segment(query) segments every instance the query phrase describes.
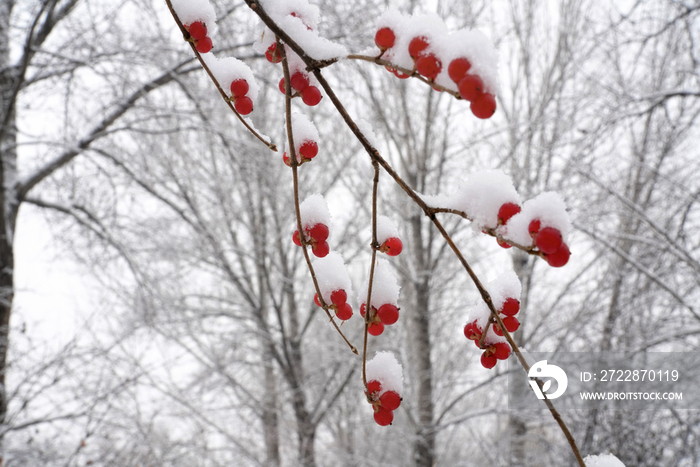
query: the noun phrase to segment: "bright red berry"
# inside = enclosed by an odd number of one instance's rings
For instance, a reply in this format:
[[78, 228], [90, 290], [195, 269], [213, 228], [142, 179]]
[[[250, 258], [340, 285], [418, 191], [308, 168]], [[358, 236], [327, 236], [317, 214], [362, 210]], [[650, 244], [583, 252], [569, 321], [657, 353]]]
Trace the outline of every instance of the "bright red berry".
[[442, 63], [435, 55], [431, 54], [427, 54], [419, 57], [416, 62], [416, 69], [420, 74], [429, 79], [434, 79], [440, 72], [442, 68]]
[[271, 62], [272, 63], [277, 63], [281, 62], [282, 58], [282, 57], [278, 50], [277, 49], [277, 44], [273, 43], [267, 50], [265, 54], [267, 60]]
[[539, 231], [541, 226], [541, 223], [539, 219], [535, 219], [530, 222], [530, 223], [528, 227], [528, 232], [529, 230], [530, 235], [534, 237]]
[[469, 339], [478, 341], [481, 336], [481, 329], [479, 329], [475, 321], [467, 323], [464, 328], [464, 332], [465, 336]]
[[367, 383], [367, 390], [369, 393], [371, 395], [381, 390], [381, 383], [376, 380], [372, 380]]
[[322, 306], [318, 296], [318, 294], [314, 294], [314, 301], [316, 305], [320, 307]]
[[504, 240], [497, 238], [497, 244], [503, 248], [506, 249], [511, 248], [512, 245], [511, 245]]
[[314, 255], [321, 258], [326, 256], [329, 252], [330, 250], [328, 242], [324, 241], [320, 241], [322, 242], [316, 242], [312, 247], [312, 251]]
[[459, 91], [462, 98], [469, 101], [473, 101], [474, 100], [483, 93], [483, 88], [484, 86], [483, 81], [478, 75], [470, 74], [466, 74], [459, 83], [458, 86]]
[[504, 203], [500, 208], [498, 212], [498, 224], [503, 225], [507, 223], [510, 218], [521, 211], [521, 207], [514, 203]]
[[520, 325], [520, 324], [517, 318], [513, 316], [509, 316], [502, 319], [503, 323], [506, 329], [509, 333], [512, 333], [517, 331]]
[[282, 94], [286, 94], [285, 78], [281, 78], [281, 79], [279, 82], [278, 87], [280, 91]]
[[429, 40], [424, 36], [419, 36], [413, 38], [410, 42], [408, 48], [410, 56], [415, 60], [418, 58], [429, 45]]
[[393, 420], [393, 411], [380, 407], [374, 414], [374, 419], [377, 424], [381, 426], [386, 426], [391, 424]]
[[391, 411], [396, 410], [400, 406], [401, 402], [401, 398], [399, 394], [394, 391], [387, 391], [379, 397], [380, 402], [383, 408]]
[[399, 315], [399, 309], [395, 305], [387, 303], [383, 305], [377, 310], [377, 314], [384, 325], [391, 325], [397, 322]]
[[482, 354], [481, 358], [481, 362], [482, 366], [488, 369], [489, 369], [493, 368], [496, 364], [497, 363], [497, 359], [496, 355], [487, 351], [486, 351]]
[[375, 35], [375, 43], [382, 51], [387, 49], [393, 47], [395, 40], [395, 34], [389, 27], [385, 27], [378, 30]]
[[210, 52], [213, 47], [212, 40], [208, 37], [203, 37], [203, 38], [196, 41], [196, 47], [197, 51], [201, 54]]
[[283, 154], [283, 161], [287, 166], [291, 167], [291, 164], [290, 159], [287, 153], [285, 151]]
[[384, 326], [385, 325], [380, 322], [374, 322], [369, 325], [368, 330], [369, 335], [378, 336], [382, 334], [384, 330]]
[[253, 109], [253, 103], [250, 98], [246, 96], [242, 96], [235, 99], [234, 106], [237, 112], [242, 115], [247, 115], [251, 113]]
[[487, 119], [493, 116], [496, 110], [496, 103], [495, 96], [489, 93], [483, 93], [478, 96], [474, 99], [471, 102], [470, 108], [474, 116], [481, 119]]
[[497, 360], [506, 360], [510, 356], [511, 350], [510, 345], [504, 342], [500, 342], [493, 345], [493, 354]]
[[360, 313], [363, 318], [365, 317], [365, 312], [366, 306], [363, 302], [360, 307]]
[[502, 307], [499, 312], [506, 316], [513, 316], [519, 312], [520, 307], [520, 303], [517, 299], [513, 298], [509, 298], [505, 300], [505, 301]]
[[401, 240], [395, 237], [391, 237], [384, 242], [380, 247], [380, 251], [386, 252], [387, 255], [391, 256], [395, 256], [399, 255], [402, 251], [403, 246]]
[[205, 24], [199, 21], [195, 21], [189, 26], [188, 30], [190, 35], [193, 39], [197, 41], [202, 39], [207, 36], [207, 28]]
[[329, 235], [329, 228], [324, 224], [320, 223], [312, 226], [308, 231], [308, 235], [317, 242], [322, 242], [326, 241]]
[[296, 71], [298, 72], [293, 73], [290, 79], [290, 83], [293, 89], [297, 90], [297, 91], [301, 92], [309, 86], [309, 79], [308, 75], [300, 71]]
[[538, 232], [535, 239], [536, 244], [540, 251], [546, 254], [552, 254], [558, 251], [562, 244], [562, 237], [561, 233], [558, 229], [551, 227], [545, 227]]
[[[300, 231], [296, 230], [293, 235], [293, 242], [298, 246], [302, 246], [300, 237], [299, 232]], [[286, 153], [285, 154], [286, 156]], [[288, 158], [287, 159], [288, 161]]]
[[407, 79], [411, 76], [408, 74], [406, 74], [395, 69], [394, 68], [393, 73], [397, 78], [404, 80], [402, 79]]
[[349, 304], [345, 303], [344, 303], [340, 305], [337, 305], [336, 316], [338, 319], [343, 320], [347, 320], [351, 318], [353, 313], [352, 308]]
[[448, 67], [448, 74], [453, 81], [458, 84], [461, 80], [464, 77], [471, 67], [471, 63], [465, 58], [458, 58], [451, 61]]
[[347, 301], [347, 295], [346, 291], [342, 289], [334, 290], [331, 294], [331, 302], [336, 305], [339, 306], [346, 303]]
[[237, 79], [232, 82], [230, 87], [232, 95], [236, 97], [241, 97], [247, 94], [249, 90], [249, 86], [248, 82], [244, 79]]
[[503, 333], [501, 327], [496, 323], [494, 323], [492, 327], [494, 332], [497, 336], [503, 336]]
[[322, 97], [321, 93], [317, 87], [312, 85], [307, 86], [301, 93], [302, 99], [305, 104], [309, 106], [315, 106], [321, 101]]
[[310, 140], [306, 140], [299, 146], [299, 152], [304, 158], [309, 159], [313, 159], [317, 155], [318, 151], [318, 146], [316, 142]]
[[545, 259], [551, 267], [561, 267], [568, 263], [571, 254], [568, 246], [564, 243], [562, 243], [560, 248], [554, 253], [545, 255]]

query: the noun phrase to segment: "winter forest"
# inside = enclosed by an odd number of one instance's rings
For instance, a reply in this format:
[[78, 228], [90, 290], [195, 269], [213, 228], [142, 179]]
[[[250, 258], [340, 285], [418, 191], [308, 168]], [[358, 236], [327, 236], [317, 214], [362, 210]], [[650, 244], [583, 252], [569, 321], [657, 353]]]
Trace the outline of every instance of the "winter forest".
[[[531, 351], [554, 362], [563, 355], [626, 355], [647, 359], [660, 351], [679, 364], [700, 351], [700, 4], [697, 0], [441, 0], [418, 2], [411, 0], [0, 0], [0, 177], [3, 181], [0, 242], [0, 467], [465, 466], [700, 467], [700, 402], [693, 409], [652, 402], [631, 409], [622, 400], [571, 409], [566, 399], [536, 398], [552, 381], [529, 376]], [[532, 397], [534, 410], [514, 410], [514, 399]], [[584, 379], [565, 367], [571, 386]], [[700, 401], [700, 388], [682, 395]]]

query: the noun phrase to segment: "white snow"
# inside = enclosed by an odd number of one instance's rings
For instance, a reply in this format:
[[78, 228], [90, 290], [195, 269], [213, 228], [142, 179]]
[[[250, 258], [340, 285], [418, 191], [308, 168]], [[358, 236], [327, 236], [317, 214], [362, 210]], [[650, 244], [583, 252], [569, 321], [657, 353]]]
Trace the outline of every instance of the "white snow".
[[403, 379], [402, 368], [393, 353], [386, 351], [380, 351], [375, 354], [375, 357], [368, 361], [366, 365], [367, 382], [375, 380], [381, 383], [380, 395], [388, 391], [393, 391], [401, 395], [403, 392]]
[[325, 302], [331, 304], [331, 292], [341, 289], [345, 290], [349, 299], [352, 293], [352, 286], [349, 274], [342, 256], [337, 252], [331, 251], [328, 255], [322, 258], [315, 258], [313, 265], [321, 293]]
[[395, 225], [393, 221], [388, 217], [383, 215], [377, 215], [377, 240], [380, 245], [390, 238], [400, 238], [398, 230]]
[[[383, 305], [388, 303], [398, 305], [398, 300], [400, 287], [389, 263], [386, 259], [378, 258], [375, 266], [371, 300], [371, 306], [378, 308]], [[368, 284], [370, 280], [367, 280], [359, 292], [358, 299], [360, 303], [365, 303], [367, 298]]]
[[[292, 129], [294, 140], [295, 151], [297, 155], [297, 159], [300, 163], [301, 159], [299, 152], [300, 146], [306, 141], [313, 141], [318, 143], [320, 141], [320, 137], [316, 127], [305, 115], [297, 112], [292, 112]], [[285, 143], [285, 151], [289, 154], [288, 142], [288, 138]]]
[[603, 455], [590, 455], [583, 459], [587, 467], [626, 467], [618, 458], [611, 454], [605, 454]]
[[513, 270], [508, 270], [489, 283], [484, 285], [492, 299], [494, 306], [497, 310], [501, 308], [506, 300], [506, 299], [511, 298], [520, 299], [521, 289], [522, 289], [521, 284], [517, 276]]
[[306, 198], [300, 205], [301, 225], [306, 229], [320, 223], [324, 224], [328, 227], [330, 232], [332, 233], [331, 224], [331, 216], [326, 202], [322, 195], [318, 194], [313, 194]]
[[209, 37], [214, 32], [216, 25], [215, 23], [217, 18], [215, 10], [208, 0], [171, 0], [173, 8], [180, 20], [184, 25], [188, 25], [196, 21], [202, 21], [207, 27]]

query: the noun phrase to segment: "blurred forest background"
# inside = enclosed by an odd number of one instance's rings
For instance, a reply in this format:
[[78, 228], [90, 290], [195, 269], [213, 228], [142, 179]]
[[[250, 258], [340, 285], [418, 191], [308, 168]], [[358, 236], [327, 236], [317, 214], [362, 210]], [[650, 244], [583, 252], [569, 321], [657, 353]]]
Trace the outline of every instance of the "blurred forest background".
[[[506, 366], [483, 370], [476, 349], [462, 334], [468, 308], [479, 296], [428, 220], [383, 175], [380, 186], [380, 212], [399, 223], [406, 249], [394, 264], [402, 285], [401, 318], [369, 350], [394, 350], [404, 367], [405, 397], [392, 428], [377, 427], [362, 393], [359, 358], [351, 353], [314, 305], [312, 285], [300, 251], [291, 241], [294, 220], [291, 174], [280, 158], [249, 135], [227, 108], [184, 41], [164, 2], [140, 0], [1, 0], [0, 5], [0, 149], [3, 186], [0, 288], [1, 441], [5, 466], [484, 466], [573, 466], [569, 448], [548, 412], [520, 414], [508, 410]], [[412, 1], [320, 0], [321, 34], [358, 52], [373, 44], [374, 19], [390, 5], [406, 13], [436, 12], [452, 29], [477, 28], [493, 39], [498, 50], [501, 85], [496, 116], [477, 122], [466, 105], [415, 80], [400, 81], [379, 66], [344, 61], [323, 71], [353, 115], [371, 121], [381, 151], [419, 193], [450, 193], [467, 173], [498, 167], [511, 176], [524, 200], [551, 189], [564, 195], [575, 228], [571, 235], [572, 260], [558, 271], [533, 257], [500, 249], [492, 239], [476, 235], [466, 221], [447, 217], [445, 223], [484, 282], [512, 267], [523, 282], [521, 327], [515, 338], [527, 351], [699, 351], [700, 343], [700, 5], [697, 0], [600, 1], [476, 0]], [[350, 265], [356, 290], [369, 265], [370, 161], [326, 99], [318, 107], [304, 109], [320, 130], [319, 156], [301, 170], [302, 196], [317, 192], [327, 195], [335, 226], [334, 246]], [[696, 411], [648, 410], [633, 412], [608, 408], [594, 413], [563, 412], [584, 455], [612, 452], [629, 467], [700, 466], [700, 414]], [[31, 323], [43, 321], [32, 307], [12, 307], [13, 297], [34, 291], [13, 289], [17, 218], [43, 218], [49, 230], [58, 261], [69, 261], [86, 280], [96, 308], [65, 315], [67, 332], [36, 332]], [[214, 0], [219, 28], [212, 35], [216, 55], [240, 57], [253, 69], [263, 89], [251, 119], [278, 144], [284, 140], [284, 100], [277, 87], [281, 71], [251, 48], [261, 29], [244, 1]], [[362, 322], [356, 316], [342, 327], [353, 343], [361, 343]]]

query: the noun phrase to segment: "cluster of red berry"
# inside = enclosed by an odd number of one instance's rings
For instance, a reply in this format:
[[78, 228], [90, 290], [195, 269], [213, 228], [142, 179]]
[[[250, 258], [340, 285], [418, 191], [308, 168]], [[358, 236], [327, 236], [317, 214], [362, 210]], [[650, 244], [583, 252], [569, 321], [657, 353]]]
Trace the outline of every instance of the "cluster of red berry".
[[[373, 305], [370, 309], [368, 332], [370, 335], [377, 336], [381, 335], [383, 333], [385, 325], [391, 325], [397, 323], [399, 316], [399, 308], [395, 305], [391, 303], [385, 303], [377, 309]], [[360, 307], [360, 313], [363, 318], [365, 317], [366, 309], [366, 304], [362, 303]]]
[[[533, 219], [529, 224], [528, 229], [530, 236], [533, 240], [533, 245], [537, 247], [543, 254], [545, 259], [551, 267], [561, 267], [567, 264], [571, 254], [568, 245], [563, 241], [563, 237], [559, 229], [550, 226], [542, 227], [542, 221], [539, 219]], [[510, 218], [521, 212], [520, 206], [514, 203], [504, 203], [500, 208], [498, 212], [498, 226], [506, 225]], [[512, 246], [499, 238], [497, 243], [504, 248], [509, 248]]]
[[[471, 103], [470, 107], [473, 114], [480, 119], [488, 119], [495, 113], [496, 107], [495, 95], [485, 92], [483, 79], [477, 73], [469, 73], [472, 66], [471, 62], [465, 56], [451, 60], [448, 66], [448, 74], [450, 78], [458, 87], [460, 96]], [[443, 69], [442, 61], [437, 52], [431, 46], [431, 39], [426, 36], [412, 37], [408, 45], [408, 52], [414, 63], [414, 70], [429, 80], [433, 82]], [[396, 34], [390, 27], [382, 27], [375, 33], [375, 44], [380, 48], [382, 55], [396, 44]], [[386, 69], [402, 80], [410, 76], [399, 71], [391, 66]]]
[[400, 405], [402, 400], [401, 396], [395, 391], [382, 391], [382, 386], [380, 382], [376, 380], [372, 380], [367, 383], [367, 390], [366, 395], [369, 402], [373, 405], [374, 411], [374, 419], [377, 424], [381, 426], [386, 426], [391, 424], [394, 418], [393, 411], [397, 409]]
[[207, 35], [208, 33], [206, 25], [200, 21], [195, 21], [188, 25], [184, 25], [196, 47], [197, 51], [202, 54], [210, 52], [213, 46], [211, 38]]
[[249, 85], [246, 79], [240, 78], [232, 81], [230, 88], [234, 105], [236, 111], [242, 115], [247, 115], [251, 113], [253, 109], [253, 101], [247, 96], [249, 89]]
[[[337, 318], [344, 321], [349, 319], [352, 317], [353, 311], [351, 305], [347, 301], [347, 292], [343, 289], [338, 289], [331, 292], [330, 299], [331, 303], [328, 307], [334, 310]], [[320, 307], [322, 306], [317, 294], [314, 294], [314, 300], [315, 304]]]
[[[483, 344], [485, 345], [481, 358], [481, 363], [485, 368], [490, 369], [494, 367], [498, 360], [505, 360], [510, 356], [511, 348], [507, 342], [501, 341], [494, 341], [487, 335]], [[505, 301], [503, 306], [498, 311], [508, 332], [515, 332], [519, 326], [519, 322], [514, 316], [519, 310], [519, 303], [516, 299], [510, 298]], [[467, 339], [473, 340], [476, 346], [480, 348], [480, 341], [483, 333], [483, 329], [478, 323], [477, 319], [466, 324], [464, 328], [464, 334]], [[496, 322], [493, 327], [494, 333], [500, 336], [504, 335]]]
[[[308, 139], [301, 142], [297, 151], [299, 161], [299, 165], [309, 161], [315, 157], [318, 153], [318, 146], [316, 142]], [[283, 154], [283, 160], [286, 165], [291, 167], [290, 158], [286, 151]]]
[[[305, 238], [306, 243], [310, 245], [314, 255], [321, 258], [326, 256], [330, 250], [327, 240], [329, 236], [329, 229], [327, 225], [320, 223], [318, 223], [304, 228]], [[293, 242], [298, 246], [302, 246], [300, 235], [297, 229], [293, 234]]]

